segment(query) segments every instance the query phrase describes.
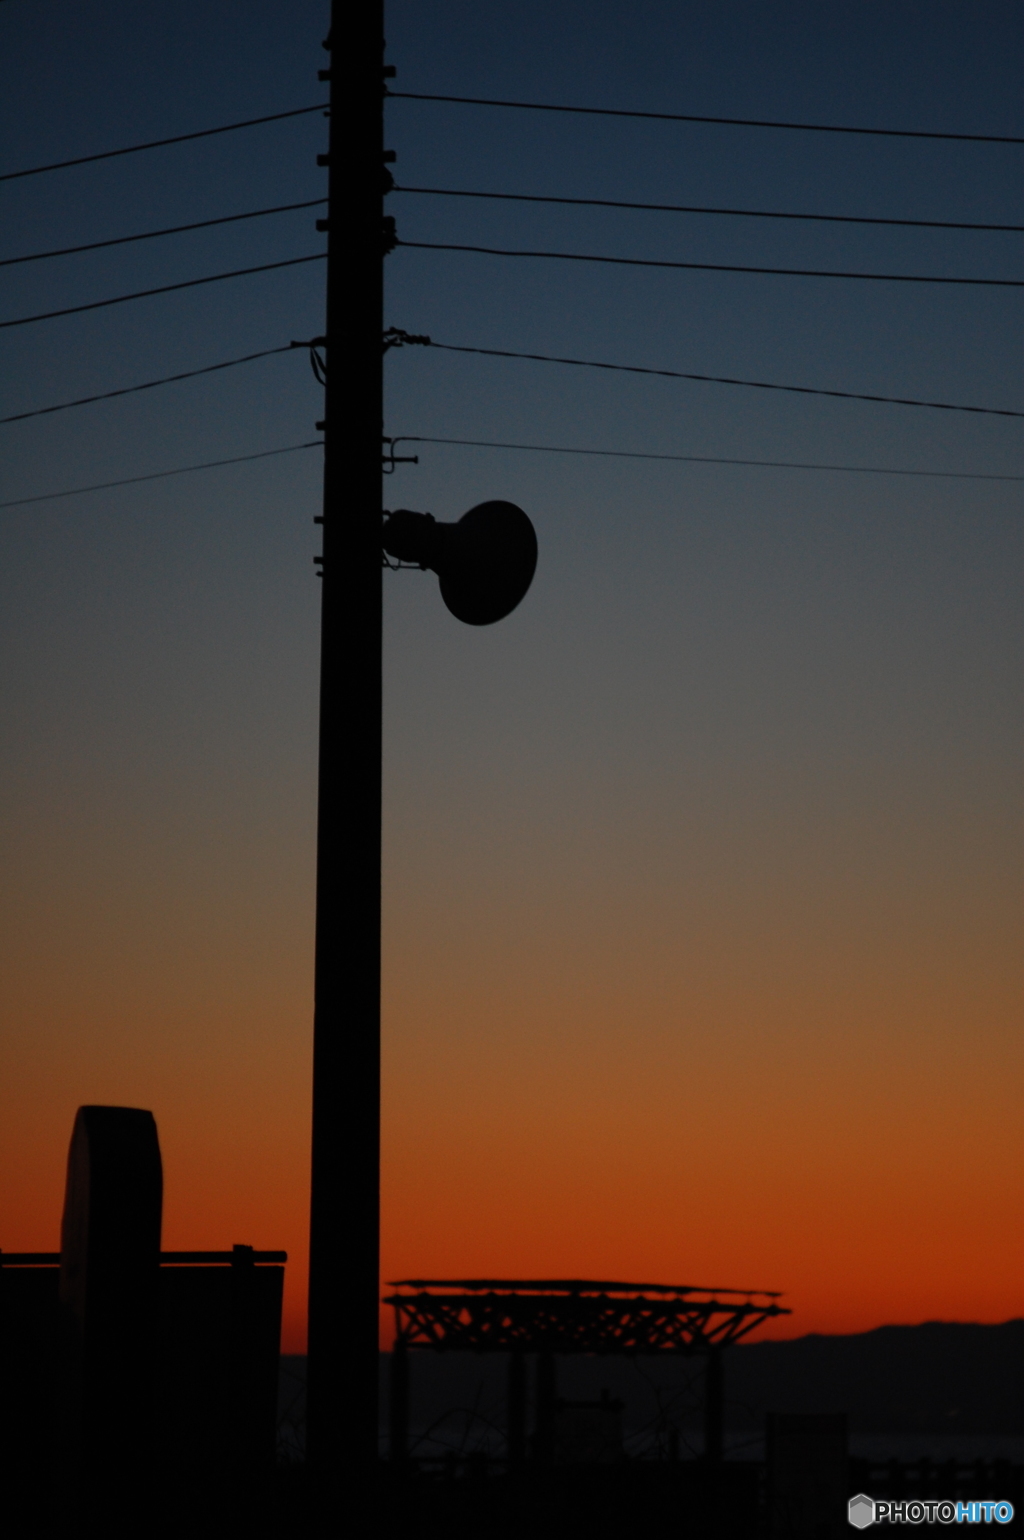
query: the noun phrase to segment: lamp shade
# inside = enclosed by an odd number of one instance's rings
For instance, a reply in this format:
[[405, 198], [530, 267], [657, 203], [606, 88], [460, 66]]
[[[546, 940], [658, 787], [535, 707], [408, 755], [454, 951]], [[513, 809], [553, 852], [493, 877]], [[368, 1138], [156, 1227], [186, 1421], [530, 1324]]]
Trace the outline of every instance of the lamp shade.
[[515, 609], [528, 591], [536, 568], [538, 549], [533, 523], [522, 509], [508, 501], [488, 501], [469, 510], [455, 525], [438, 527], [449, 532], [439, 543], [437, 566], [441, 595], [448, 609], [464, 623], [480, 626], [500, 621]]
[[510, 614], [528, 592], [536, 568], [538, 549], [533, 523], [522, 509], [508, 501], [494, 500], [474, 506], [455, 524], [436, 522], [431, 515], [396, 509], [384, 526], [384, 549], [404, 561], [414, 561], [438, 574], [442, 599], [452, 614], [467, 624], [479, 626], [495, 623]]

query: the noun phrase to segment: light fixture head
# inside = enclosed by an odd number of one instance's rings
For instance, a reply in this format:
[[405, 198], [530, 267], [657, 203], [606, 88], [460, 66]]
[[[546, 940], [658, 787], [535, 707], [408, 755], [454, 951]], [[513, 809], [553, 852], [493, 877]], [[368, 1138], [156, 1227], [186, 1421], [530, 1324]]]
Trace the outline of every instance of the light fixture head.
[[495, 623], [512, 612], [528, 591], [536, 569], [538, 546], [533, 524], [523, 510], [509, 502], [495, 499], [473, 507], [455, 524], [436, 522], [431, 515], [400, 509], [390, 514], [384, 527], [383, 542], [385, 551], [400, 560], [414, 562], [437, 573], [443, 600], [451, 612], [466, 624], [480, 626]]

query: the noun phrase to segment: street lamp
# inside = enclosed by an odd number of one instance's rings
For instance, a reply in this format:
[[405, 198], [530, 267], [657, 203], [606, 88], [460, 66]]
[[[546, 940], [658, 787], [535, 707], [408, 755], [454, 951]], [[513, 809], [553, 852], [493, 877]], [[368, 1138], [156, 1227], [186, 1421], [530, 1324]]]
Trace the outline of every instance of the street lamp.
[[533, 525], [523, 510], [511, 502], [496, 500], [474, 506], [455, 524], [436, 522], [432, 515], [400, 509], [389, 514], [383, 529], [383, 550], [403, 564], [414, 564], [438, 574], [442, 599], [453, 615], [469, 625], [480, 626], [500, 621], [513, 611], [528, 591], [537, 565], [537, 541]]

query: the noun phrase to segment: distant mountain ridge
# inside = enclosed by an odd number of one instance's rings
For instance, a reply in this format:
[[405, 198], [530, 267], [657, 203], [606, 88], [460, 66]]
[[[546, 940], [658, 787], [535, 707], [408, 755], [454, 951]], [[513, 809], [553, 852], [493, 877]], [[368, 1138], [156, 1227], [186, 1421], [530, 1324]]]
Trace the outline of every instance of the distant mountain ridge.
[[[851, 1433], [990, 1435], [1024, 1436], [1024, 1318], [996, 1325], [932, 1322], [911, 1326], [884, 1326], [865, 1333], [837, 1336], [813, 1334], [795, 1339], [738, 1344], [724, 1355], [725, 1423], [728, 1430], [762, 1431], [766, 1412], [846, 1412]], [[577, 1401], [598, 1398], [603, 1387], [623, 1400], [626, 1427], [645, 1425], [661, 1406], [681, 1428], [700, 1429], [702, 1394], [700, 1359], [560, 1357], [557, 1361], [558, 1394]], [[413, 1426], [425, 1427], [450, 1409], [476, 1407], [504, 1426], [505, 1356], [416, 1352], [411, 1360], [411, 1411]], [[386, 1426], [390, 1354], [381, 1353], [381, 1417]], [[294, 1386], [304, 1380], [304, 1359], [286, 1359], [286, 1376]]]
[[852, 1431], [902, 1433], [1024, 1434], [1024, 1318], [997, 1325], [931, 1322], [915, 1326], [885, 1326], [866, 1333], [846, 1336], [813, 1335], [781, 1342], [770, 1341], [737, 1346], [726, 1358], [726, 1393], [729, 1425], [736, 1428], [762, 1426], [764, 1411], [846, 1411]]
[[[865, 1333], [839, 1336], [813, 1334], [797, 1339], [738, 1344], [724, 1355], [725, 1425], [730, 1432], [762, 1432], [766, 1412], [845, 1412], [851, 1434], [1024, 1436], [1024, 1318], [995, 1325], [929, 1322], [914, 1326], [884, 1326]], [[682, 1429], [701, 1429], [702, 1391], [700, 1359], [562, 1357], [557, 1360], [558, 1395], [571, 1400], [596, 1400], [604, 1389], [623, 1401], [626, 1430], [646, 1426], [661, 1412]], [[411, 1357], [411, 1424], [417, 1430], [475, 1407], [497, 1429], [505, 1427], [505, 1355], [416, 1352]], [[281, 1405], [302, 1419], [306, 1359], [290, 1355], [282, 1359]], [[381, 1426], [387, 1428], [390, 1354], [380, 1354]]]

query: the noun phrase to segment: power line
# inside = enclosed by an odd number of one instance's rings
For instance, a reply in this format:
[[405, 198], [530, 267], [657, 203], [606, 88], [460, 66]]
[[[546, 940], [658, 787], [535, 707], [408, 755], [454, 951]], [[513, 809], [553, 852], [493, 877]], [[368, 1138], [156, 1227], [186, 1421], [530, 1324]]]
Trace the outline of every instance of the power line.
[[281, 213], [305, 209], [325, 204], [329, 200], [322, 198], [273, 207], [134, 234], [112, 239], [0, 260], [1, 267], [68, 255], [84, 253], [150, 239], [183, 233]]
[[74, 496], [96, 491], [110, 489], [225, 466], [233, 465], [322, 446], [322, 439], [256, 453], [176, 468], [175, 469], [65, 490], [57, 492], [12, 500], [0, 503], [0, 509], [4, 509]]
[[[424, 337], [410, 338], [392, 328], [396, 343], [412, 340], [444, 351], [558, 364], [697, 382], [886, 404], [988, 415], [1023, 418], [1024, 412], [1002, 409], [803, 386], [679, 371], [517, 351], [446, 344]], [[306, 344], [293, 342], [288, 344], [149, 381], [0, 418], [0, 426], [159, 387], [208, 374], [293, 350]]]
[[425, 339], [428, 345], [441, 350], [505, 358], [511, 358], [692, 381], [858, 401], [1016, 418], [1024, 418], [1024, 411], [1001, 409], [882, 395], [776, 383], [663, 369], [508, 350], [459, 346]]
[[535, 258], [647, 268], [723, 272], [764, 275], [811, 277], [837, 279], [971, 286], [1023, 288], [1024, 280], [903, 274], [774, 267], [629, 258], [590, 254], [498, 248], [476, 245], [399, 240], [396, 244], [400, 247], [524, 258]]
[[[749, 127], [888, 137], [986, 143], [1023, 144], [1023, 136], [952, 133], [932, 131], [884, 129], [845, 125], [814, 124], [772, 120], [759, 120], [703, 115], [663, 113], [433, 94], [389, 91], [390, 98], [583, 115]], [[318, 103], [306, 107], [235, 122], [217, 127], [121, 147], [108, 151], [0, 174], [0, 182], [36, 175], [208, 137], [325, 110], [328, 103]]]
[[985, 143], [1024, 144], [1024, 137], [1012, 136], [861, 127], [857, 126], [739, 118], [703, 115], [624, 110], [509, 100], [395, 91], [387, 91], [389, 98], [570, 114], [759, 128], [885, 137]]
[[6, 173], [0, 175], [0, 182], [16, 179], [95, 162], [157, 148], [204, 138], [232, 131], [309, 114], [326, 108], [327, 104], [324, 103], [223, 125], [213, 128], [127, 146], [104, 152]]
[[906, 219], [761, 210], [635, 202], [605, 199], [532, 195], [396, 185], [391, 191], [399, 193], [561, 205], [704, 215], [718, 215], [753, 218], [822, 222], [895, 227], [1019, 233], [1024, 232], [1024, 225], [1015, 225], [952, 221]]
[[90, 311], [146, 297], [183, 290], [216, 282], [295, 266], [325, 259], [327, 253], [318, 253], [300, 257], [216, 274], [190, 280], [120, 295], [85, 304], [0, 322], [0, 329], [4, 329]]
[[20, 421], [155, 388], [159, 386], [208, 374], [281, 353], [293, 351], [295, 344], [288, 344], [150, 381], [11, 415], [0, 419], [2, 425]]
[[956, 472], [768, 460], [743, 458], [619, 451], [613, 450], [408, 435], [401, 435], [391, 441], [393, 449], [399, 442], [447, 445], [638, 460], [720, 465], [907, 477], [1015, 482], [1024, 482], [1024, 475], [1006, 475], [990, 473]]
[[[956, 221], [922, 220], [649, 203], [618, 200], [518, 194], [395, 185], [392, 191], [398, 193], [583, 207], [594, 207], [627, 210], [850, 224], [907, 228], [942, 229], [984, 232], [1023, 233], [1024, 225]], [[323, 206], [329, 200], [320, 198], [271, 207], [64, 248], [60, 248], [0, 260], [1, 267], [93, 251], [288, 212]]]
[[[561, 196], [532, 195], [396, 185], [391, 191], [399, 193], [637, 211], [643, 211], [910, 228], [958, 230], [981, 232], [1024, 233], [1024, 225], [955, 221], [925, 220], [679, 205]], [[329, 200], [318, 198], [183, 224], [80, 245], [0, 259], [0, 267], [83, 253], [289, 212], [323, 206]]]
[[[573, 446], [557, 446], [402, 434], [390, 441], [392, 449], [400, 442], [472, 447], [654, 461], [879, 475], [1017, 482], [1024, 482], [1024, 475], [1004, 475], [989, 473], [957, 472], [764, 460], [746, 458], [664, 454], [593, 449]], [[60, 499], [216, 468], [251, 462], [280, 455], [322, 447], [322, 439], [265, 451], [186, 466], [164, 471], [2, 502], [0, 510]]]

